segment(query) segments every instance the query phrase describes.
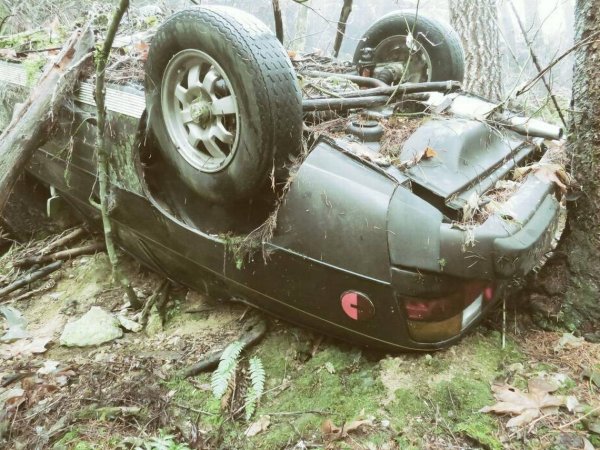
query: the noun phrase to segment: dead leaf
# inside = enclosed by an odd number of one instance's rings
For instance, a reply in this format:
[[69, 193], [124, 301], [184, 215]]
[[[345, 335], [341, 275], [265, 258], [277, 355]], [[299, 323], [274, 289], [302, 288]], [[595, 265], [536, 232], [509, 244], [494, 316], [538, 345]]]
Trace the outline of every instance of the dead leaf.
[[350, 422], [339, 427], [335, 426], [331, 420], [328, 419], [323, 422], [321, 429], [325, 439], [331, 441], [341, 439], [347, 436], [351, 432], [356, 431], [363, 427], [369, 426], [373, 426], [373, 419], [358, 420]]
[[33, 354], [37, 354], [46, 352], [46, 345], [50, 342], [51, 338], [47, 337], [40, 337], [32, 340], [28, 339], [22, 339], [9, 345], [0, 346], [0, 358], [9, 359], [19, 356], [25, 356]]
[[423, 156], [424, 158], [429, 159], [437, 156], [438, 154], [433, 148], [428, 146], [425, 150]]
[[523, 392], [516, 388], [509, 385], [496, 385], [492, 386], [492, 390], [497, 401], [495, 405], [483, 407], [479, 412], [492, 412], [498, 414], [507, 414], [516, 416], [508, 421], [507, 427], [511, 428], [523, 426], [528, 424], [543, 414], [553, 414], [557, 413], [560, 406], [567, 406], [570, 410], [575, 408], [578, 404], [577, 399], [571, 396], [560, 396], [550, 395], [559, 387], [555, 384], [548, 380], [540, 378], [536, 378], [528, 381], [528, 392]]
[[247, 437], [252, 437], [264, 431], [266, 431], [270, 424], [270, 416], [264, 415], [250, 425], [246, 430], [244, 434]]
[[513, 172], [513, 178], [518, 181], [530, 173], [532, 173], [539, 179], [543, 181], [555, 183], [560, 188], [563, 193], [567, 191], [567, 187], [571, 184], [572, 178], [566, 171], [562, 164], [550, 163], [537, 163], [529, 166], [516, 168]]
[[138, 55], [138, 58], [143, 61], [146, 61], [148, 57], [149, 47], [150, 47], [148, 43], [144, 41], [140, 41], [136, 43], [135, 42], [134, 47]]

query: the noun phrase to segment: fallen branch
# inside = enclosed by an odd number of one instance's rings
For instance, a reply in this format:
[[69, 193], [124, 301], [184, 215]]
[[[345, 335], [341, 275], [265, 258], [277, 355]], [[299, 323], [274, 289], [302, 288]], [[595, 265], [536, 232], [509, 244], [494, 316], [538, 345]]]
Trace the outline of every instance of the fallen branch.
[[[218, 365], [226, 346], [221, 349], [208, 353], [197, 363], [185, 369], [181, 375], [184, 378], [195, 376], [202, 372], [215, 369]], [[243, 332], [241, 336], [237, 340], [241, 342], [243, 350], [254, 345], [262, 339], [266, 333], [267, 329], [267, 323], [265, 319], [260, 319], [256, 322], [250, 323]]]
[[58, 252], [51, 254], [22, 259], [13, 263], [13, 267], [29, 267], [34, 265], [53, 261], [66, 260], [83, 255], [93, 254], [99, 251], [105, 250], [105, 244], [101, 242], [97, 242], [87, 245]]
[[42, 249], [40, 253], [43, 255], [50, 253], [56, 249], [62, 247], [80, 237], [85, 234], [86, 230], [82, 228], [77, 228], [66, 235], [52, 242]]
[[86, 419], [104, 420], [107, 419], [115, 419], [119, 417], [127, 417], [136, 416], [141, 413], [141, 408], [136, 406], [111, 406], [99, 407], [95, 405], [90, 405], [90, 406], [77, 413], [76, 418], [81, 420]]
[[14, 185], [33, 153], [50, 137], [56, 115], [66, 96], [72, 89], [82, 70], [82, 64], [71, 70], [74, 62], [79, 62], [93, 47], [95, 41], [90, 27], [84, 29], [75, 31], [58, 56], [52, 61], [47, 64], [37, 85], [32, 91], [29, 97], [15, 115], [0, 137], [0, 211], [3, 210]]
[[62, 261], [58, 261], [51, 264], [26, 275], [18, 279], [4, 288], [0, 289], [0, 297], [4, 296], [35, 281], [45, 277], [51, 273], [57, 270], [62, 266], [63, 262]]

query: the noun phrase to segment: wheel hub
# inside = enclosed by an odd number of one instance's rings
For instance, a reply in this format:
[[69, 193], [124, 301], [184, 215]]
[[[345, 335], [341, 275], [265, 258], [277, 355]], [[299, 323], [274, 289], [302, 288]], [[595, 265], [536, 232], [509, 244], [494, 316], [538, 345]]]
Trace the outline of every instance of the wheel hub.
[[201, 98], [197, 98], [190, 105], [190, 114], [193, 121], [198, 124], [205, 129], [209, 125], [212, 120], [212, 102], [207, 101]]
[[232, 160], [236, 152], [240, 131], [237, 99], [227, 75], [218, 63], [209, 55], [197, 49], [186, 49], [175, 55], [165, 69], [161, 89], [161, 104], [163, 116], [169, 135], [179, 153], [190, 165], [203, 172], [217, 172], [226, 167]]

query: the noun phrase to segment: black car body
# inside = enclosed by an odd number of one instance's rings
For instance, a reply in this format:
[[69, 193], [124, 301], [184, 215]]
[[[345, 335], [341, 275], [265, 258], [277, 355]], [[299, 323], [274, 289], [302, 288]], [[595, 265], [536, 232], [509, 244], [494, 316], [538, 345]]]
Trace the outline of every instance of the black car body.
[[[360, 345], [396, 350], [428, 350], [446, 347], [468, 332], [501, 296], [508, 281], [530, 272], [550, 249], [560, 224], [561, 203], [555, 184], [530, 172], [503, 206], [476, 224], [460, 220], [474, 193], [480, 195], [493, 189], [498, 180], [506, 179], [513, 169], [544, 158], [545, 148], [541, 136], [557, 134], [554, 128], [538, 123], [541, 132], [526, 132], [516, 122], [493, 126], [481, 119], [496, 106], [474, 96], [460, 93], [430, 95], [427, 103], [439, 115], [424, 122], [403, 144], [397, 165], [378, 160], [379, 141], [366, 142], [350, 134], [337, 138], [322, 136], [315, 140], [274, 210], [272, 199], [253, 198], [232, 204], [218, 204], [199, 197], [181, 180], [177, 170], [163, 160], [158, 145], [146, 131], [146, 112], [143, 87], [110, 85], [106, 93], [113, 158], [111, 219], [120, 246], [152, 269], [180, 283], [210, 295], [243, 301], [284, 319]], [[90, 82], [81, 82], [71, 105], [65, 105], [56, 135], [37, 151], [30, 164], [29, 172], [57, 191], [88, 218], [98, 219], [98, 212], [89, 202], [98, 196], [95, 154], [95, 106]], [[27, 93], [24, 67], [0, 61], [0, 81], [7, 94], [2, 105], [5, 123], [15, 103]], [[258, 246], [242, 252], [238, 249], [251, 236], [259, 236]], [[273, 235], [260, 234], [269, 219]], [[372, 109], [383, 118], [387, 113], [385, 108]], [[424, 157], [425, 148], [433, 151]]]

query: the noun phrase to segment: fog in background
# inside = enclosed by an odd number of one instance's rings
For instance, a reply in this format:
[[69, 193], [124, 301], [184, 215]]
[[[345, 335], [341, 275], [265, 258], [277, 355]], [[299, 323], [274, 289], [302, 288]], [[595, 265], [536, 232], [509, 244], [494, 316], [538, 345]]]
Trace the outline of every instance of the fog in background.
[[[540, 62], [544, 66], [573, 45], [574, 31], [574, 0], [543, 0], [538, 1], [514, 0], [514, 4]], [[302, 10], [307, 7], [290, 0], [280, 0], [283, 15], [286, 47], [298, 49], [299, 44], [306, 52], [319, 51], [330, 56], [340, 12], [343, 0], [309, 0], [306, 4], [309, 8], [307, 12], [306, 31], [302, 30]], [[449, 6], [446, 0], [355, 0], [340, 55], [344, 59], [351, 59], [358, 40], [371, 24], [385, 14], [398, 9], [415, 9], [418, 3], [420, 13], [449, 23]], [[499, 23], [503, 56], [504, 91], [508, 94], [515, 86], [523, 84], [537, 73], [531, 61], [528, 50], [508, 0], [499, 0]], [[202, 0], [202, 5], [230, 5], [247, 11], [257, 16], [273, 29], [274, 25], [271, 0]], [[571, 56], [555, 67], [550, 75], [553, 89], [561, 98], [570, 98], [573, 61]], [[533, 92], [544, 97], [545, 90], [541, 84]], [[172, 3], [181, 8], [182, 2]]]
[[[575, 0], [512, 0], [543, 67], [558, 55], [573, 45], [574, 6]], [[280, 0], [283, 14], [286, 48], [308, 52], [319, 51], [327, 55], [331, 53], [343, 0], [309, 0], [303, 6], [291, 0]], [[82, 16], [99, 5], [106, 10], [117, 1], [61, 0], [0, 0], [0, 18], [5, 14], [12, 14], [3, 34], [37, 27], [58, 17], [62, 23], [71, 23], [75, 17]], [[375, 21], [386, 13], [400, 9], [415, 9], [418, 3], [420, 13], [444, 21], [449, 22], [448, 0], [354, 0], [353, 10], [350, 17], [340, 56], [344, 59], [351, 59], [355, 47], [365, 30]], [[507, 95], [515, 86], [523, 84], [537, 73], [530, 59], [529, 52], [518, 26], [508, 0], [499, 0], [499, 23], [503, 56], [503, 73], [504, 91]], [[229, 5], [245, 10], [257, 16], [273, 29], [274, 24], [271, 0], [195, 0], [200, 5]], [[566, 103], [570, 97], [573, 58], [567, 57], [551, 71], [551, 80], [554, 92]], [[160, 8], [166, 14], [194, 5], [191, 0], [130, 0], [133, 9], [149, 5]], [[532, 92], [541, 98], [546, 94], [541, 83]]]

